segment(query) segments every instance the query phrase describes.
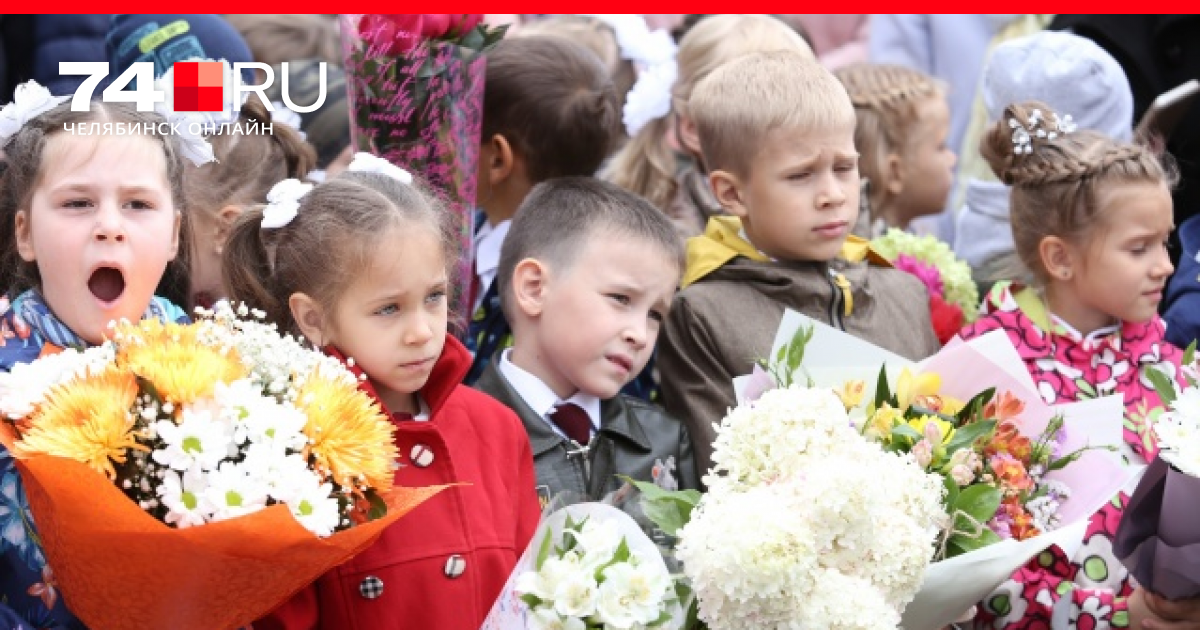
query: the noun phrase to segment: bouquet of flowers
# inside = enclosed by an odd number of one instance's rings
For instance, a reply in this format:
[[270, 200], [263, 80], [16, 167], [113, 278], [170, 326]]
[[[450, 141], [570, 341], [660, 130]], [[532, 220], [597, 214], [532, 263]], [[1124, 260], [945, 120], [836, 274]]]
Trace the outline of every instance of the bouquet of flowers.
[[706, 479], [709, 489], [680, 531], [677, 554], [697, 598], [699, 618], [713, 628], [772, 627], [852, 628], [896, 628], [901, 612], [919, 589], [944, 512], [940, 504], [944, 490], [940, 477], [923, 472], [911, 455], [887, 452], [862, 438], [852, 426], [841, 402], [830, 390], [794, 386], [767, 392], [755, 402], [734, 408], [719, 424], [712, 472]]
[[1162, 400], [1170, 408], [1152, 421], [1159, 449], [1158, 457], [1150, 464], [1126, 507], [1114, 543], [1114, 552], [1142, 586], [1169, 599], [1185, 599], [1200, 596], [1200, 529], [1197, 525], [1193, 508], [1200, 499], [1200, 377], [1195, 366], [1195, 342], [1185, 351], [1183, 374], [1187, 385], [1180, 391], [1168, 375], [1151, 371], [1151, 379]]
[[683, 627], [684, 616], [676, 586], [657, 548], [628, 515], [616, 508], [600, 503], [583, 503], [562, 508], [544, 519], [480, 630], [534, 629], [605, 630], [650, 629], [672, 630]]
[[947, 244], [932, 236], [917, 236], [893, 227], [883, 235], [871, 241], [871, 247], [891, 262], [894, 267], [915, 276], [925, 284], [930, 294], [930, 307], [934, 328], [941, 342], [945, 344], [961, 330], [964, 324], [971, 323], [977, 318], [979, 310], [979, 294], [968, 265], [956, 257]]
[[69, 607], [84, 621], [96, 627], [237, 627], [263, 615], [301, 587], [370, 544], [383, 528], [441, 489], [392, 488], [396, 454], [391, 423], [342, 365], [263, 323], [242, 319], [225, 303], [193, 325], [172, 324], [153, 319], [115, 325], [109, 342], [87, 350], [67, 349], [0, 375], [0, 440], [17, 459], [48, 559]]
[[[444, 198], [462, 221], [463, 251], [471, 251], [472, 225], [486, 60], [483, 54], [503, 38], [506, 27], [492, 28], [482, 23], [482, 14], [342, 14], [340, 18], [353, 143], [357, 151], [369, 152], [418, 175]], [[467, 256], [460, 264], [460, 288], [467, 288], [471, 262]], [[456, 299], [451, 312], [469, 315], [464, 290]]]

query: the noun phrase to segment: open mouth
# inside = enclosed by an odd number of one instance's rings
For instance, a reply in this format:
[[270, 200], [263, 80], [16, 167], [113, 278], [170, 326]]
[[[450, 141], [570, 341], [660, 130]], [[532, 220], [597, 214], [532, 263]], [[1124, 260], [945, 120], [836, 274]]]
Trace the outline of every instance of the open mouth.
[[103, 302], [114, 302], [123, 294], [126, 285], [122, 272], [116, 268], [108, 267], [100, 267], [93, 272], [88, 281], [88, 287], [95, 297]]

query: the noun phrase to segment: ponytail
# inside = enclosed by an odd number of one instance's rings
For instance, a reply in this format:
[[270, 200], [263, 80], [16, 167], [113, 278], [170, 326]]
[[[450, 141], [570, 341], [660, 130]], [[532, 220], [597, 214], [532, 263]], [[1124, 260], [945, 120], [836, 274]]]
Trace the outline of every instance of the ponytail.
[[267, 312], [267, 321], [276, 323], [282, 333], [299, 333], [291, 314], [289, 306], [280, 300], [269, 285], [273, 279], [270, 255], [264, 242], [262, 229], [263, 207], [256, 206], [243, 213], [234, 224], [224, 246], [222, 265], [222, 278], [232, 300]]

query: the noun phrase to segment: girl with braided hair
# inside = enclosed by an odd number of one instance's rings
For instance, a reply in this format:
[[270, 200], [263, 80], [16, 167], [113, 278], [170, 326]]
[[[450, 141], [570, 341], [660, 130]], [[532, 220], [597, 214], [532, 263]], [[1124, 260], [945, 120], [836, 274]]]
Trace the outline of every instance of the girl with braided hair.
[[857, 64], [838, 70], [835, 74], [849, 93], [856, 115], [855, 144], [861, 156], [859, 166], [862, 177], [869, 182], [867, 200], [856, 231], [862, 236], [869, 238], [881, 235], [890, 227], [905, 229], [914, 218], [942, 212], [953, 181], [956, 156], [946, 145], [950, 122], [950, 113], [943, 87], [932, 77], [907, 67], [885, 64]]
[[[1114, 394], [1125, 397], [1124, 456], [1137, 464], [1153, 459], [1158, 449], [1147, 420], [1163, 408], [1146, 375], [1152, 368], [1178, 375], [1181, 351], [1164, 340], [1164, 324], [1156, 313], [1165, 283], [1173, 270], [1165, 243], [1174, 226], [1170, 190], [1175, 180], [1172, 169], [1143, 146], [1119, 142], [1097, 132], [1077, 130], [1071, 117], [1038, 102], [1009, 105], [981, 142], [981, 152], [999, 179], [1011, 187], [1011, 224], [1016, 252], [1034, 280], [1031, 287], [999, 282], [984, 301], [983, 316], [961, 334], [967, 340], [998, 328], [1009, 334], [1046, 403], [1061, 403]], [[1125, 568], [1113, 557], [1111, 542], [1129, 496], [1122, 492], [1093, 516], [1082, 545], [1071, 558], [1056, 546], [1034, 559], [982, 602], [976, 628], [1200, 628], [1200, 601], [1166, 602], [1132, 583]]]

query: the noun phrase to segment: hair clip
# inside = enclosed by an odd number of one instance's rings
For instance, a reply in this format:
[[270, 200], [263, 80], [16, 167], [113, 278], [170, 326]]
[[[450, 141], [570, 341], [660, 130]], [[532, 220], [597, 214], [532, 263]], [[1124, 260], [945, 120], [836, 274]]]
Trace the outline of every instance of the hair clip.
[[412, 175], [407, 171], [381, 158], [367, 152], [357, 152], [348, 167], [349, 171], [365, 173], [379, 173], [397, 180], [406, 185], [411, 185], [413, 180]]
[[0, 146], [5, 145], [27, 122], [52, 109], [72, 97], [69, 96], [53, 96], [49, 90], [35, 81], [31, 80], [16, 86], [13, 101], [0, 109]]
[[1032, 151], [1032, 141], [1034, 137], [1043, 140], [1055, 140], [1061, 135], [1065, 135], [1075, 131], [1077, 127], [1071, 115], [1064, 115], [1054, 112], [1052, 123], [1046, 120], [1043, 113], [1040, 109], [1033, 109], [1028, 120], [1024, 125], [1016, 117], [1010, 117], [1008, 121], [1009, 126], [1012, 130], [1012, 141], [1014, 145], [1014, 155], [1029, 155]]
[[311, 184], [302, 182], [298, 179], [290, 178], [281, 181], [274, 185], [267, 195], [268, 205], [264, 208], [261, 229], [277, 229], [288, 225], [297, 215], [301, 199], [315, 187]]

